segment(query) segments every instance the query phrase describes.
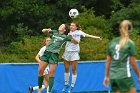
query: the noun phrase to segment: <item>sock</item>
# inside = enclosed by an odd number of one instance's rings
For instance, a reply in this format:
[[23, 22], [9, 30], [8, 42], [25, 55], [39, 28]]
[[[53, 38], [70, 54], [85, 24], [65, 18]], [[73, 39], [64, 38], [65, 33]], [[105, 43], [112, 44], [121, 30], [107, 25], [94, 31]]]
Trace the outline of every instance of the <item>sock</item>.
[[65, 84], [66, 86], [69, 82], [69, 79], [70, 73], [64, 73]]
[[33, 90], [38, 90], [39, 88], [39, 86], [35, 86], [34, 88], [33, 86]]
[[[38, 90], [39, 88], [39, 86], [35, 86], [34, 88], [33, 86], [33, 90]], [[44, 90], [45, 89], [45, 85], [42, 85], [42, 88], [40, 89]]]
[[74, 87], [76, 81], [77, 75], [78, 74], [74, 75], [72, 73], [72, 82], [71, 86]]
[[42, 86], [43, 78], [43, 76], [38, 76], [38, 82], [39, 90]]
[[46, 89], [47, 92], [45, 93], [48, 93], [49, 89], [49, 85]]
[[54, 77], [49, 77], [49, 92], [53, 91], [52, 90], [52, 89], [54, 82]]
[[42, 85], [42, 90], [46, 89], [45, 88], [45, 85]]

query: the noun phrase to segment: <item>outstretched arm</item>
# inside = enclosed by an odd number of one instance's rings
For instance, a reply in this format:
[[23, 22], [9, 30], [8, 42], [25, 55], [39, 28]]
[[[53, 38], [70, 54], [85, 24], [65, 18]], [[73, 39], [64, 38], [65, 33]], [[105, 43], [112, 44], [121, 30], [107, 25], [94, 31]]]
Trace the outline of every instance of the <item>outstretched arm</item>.
[[85, 36], [86, 37], [95, 38], [93, 39], [98, 39], [102, 40], [102, 38], [98, 36], [96, 36], [90, 35], [86, 33]]
[[48, 33], [52, 31], [49, 27], [48, 29], [42, 29], [42, 32], [48, 32]]

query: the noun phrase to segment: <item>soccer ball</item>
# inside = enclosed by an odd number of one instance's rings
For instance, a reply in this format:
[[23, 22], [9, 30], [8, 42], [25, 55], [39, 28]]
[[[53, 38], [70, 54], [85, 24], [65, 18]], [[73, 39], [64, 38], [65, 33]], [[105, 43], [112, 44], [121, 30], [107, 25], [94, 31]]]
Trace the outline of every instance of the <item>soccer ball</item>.
[[78, 10], [76, 9], [71, 9], [69, 12], [69, 16], [72, 18], [76, 18], [79, 14]]

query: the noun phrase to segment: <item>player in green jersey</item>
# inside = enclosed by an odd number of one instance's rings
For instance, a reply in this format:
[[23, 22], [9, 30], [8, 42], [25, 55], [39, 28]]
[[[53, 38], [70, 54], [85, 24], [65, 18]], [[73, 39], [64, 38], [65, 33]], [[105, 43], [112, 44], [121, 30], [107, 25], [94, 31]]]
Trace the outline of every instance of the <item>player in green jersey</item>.
[[119, 30], [120, 32], [120, 37], [114, 39], [110, 42], [107, 54], [106, 65], [106, 71], [104, 80], [104, 84], [107, 88], [110, 80], [111, 90], [114, 91], [116, 93], [136, 93], [136, 90], [133, 78], [132, 77], [130, 65], [131, 64], [135, 72], [138, 77], [138, 82], [140, 85], [140, 75], [136, 59], [137, 53], [135, 49], [135, 45], [133, 41], [129, 38], [129, 32], [133, 31], [132, 30], [132, 24], [129, 20], [125, 20], [121, 22]]
[[53, 92], [52, 91], [52, 89], [54, 82], [54, 75], [58, 62], [58, 60], [59, 52], [62, 46], [66, 41], [70, 41], [76, 44], [78, 42], [75, 39], [70, 36], [68, 36], [64, 33], [67, 33], [66, 26], [67, 25], [63, 24], [59, 26], [58, 31], [56, 30], [51, 30], [50, 28], [48, 29], [43, 29], [42, 32], [48, 32], [50, 34], [51, 40], [48, 45], [48, 46], [45, 51], [43, 56], [41, 58], [41, 62], [39, 62], [38, 79], [39, 90], [38, 93], [41, 93], [41, 89], [43, 80], [43, 73], [47, 65], [50, 64], [49, 79], [49, 93]]

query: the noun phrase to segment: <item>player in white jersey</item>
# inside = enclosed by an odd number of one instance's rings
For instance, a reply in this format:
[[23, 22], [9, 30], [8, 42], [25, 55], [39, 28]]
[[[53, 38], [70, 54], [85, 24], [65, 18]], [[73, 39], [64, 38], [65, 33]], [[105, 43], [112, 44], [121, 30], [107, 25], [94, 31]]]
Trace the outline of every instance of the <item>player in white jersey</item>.
[[[42, 47], [36, 56], [35, 59], [39, 64], [41, 60], [40, 59], [40, 58], [44, 53], [46, 49], [49, 42], [50, 42], [51, 38], [47, 37], [48, 38], [45, 38], [44, 42], [43, 42], [45, 46]], [[43, 91], [46, 87], [48, 91], [48, 85], [49, 75], [49, 71], [50, 69], [49, 64], [45, 69], [43, 74], [44, 76], [44, 85], [42, 85], [42, 89]], [[29, 87], [29, 89], [28, 93], [31, 93], [35, 90], [37, 90], [38, 92], [39, 86], [35, 86], [33, 87]]]
[[[79, 25], [76, 23], [72, 22], [70, 25], [70, 31], [69, 35], [70, 35], [77, 40], [77, 42], [79, 43], [75, 44], [71, 42], [67, 41], [65, 48], [65, 51], [62, 57], [64, 59], [64, 63], [65, 71], [64, 76], [65, 84], [62, 90], [64, 92], [68, 89], [66, 88], [70, 87], [68, 91], [68, 93], [72, 93], [71, 92], [74, 87], [76, 81], [77, 75], [77, 67], [78, 61], [80, 58], [79, 54], [80, 50], [80, 46], [79, 45], [81, 37], [88, 37], [96, 39], [100, 39], [101, 41], [101, 38], [100, 37], [87, 34], [80, 30], [80, 25]], [[69, 82], [70, 70], [69, 72], [70, 66], [70, 61], [72, 65], [72, 84], [69, 86]]]

